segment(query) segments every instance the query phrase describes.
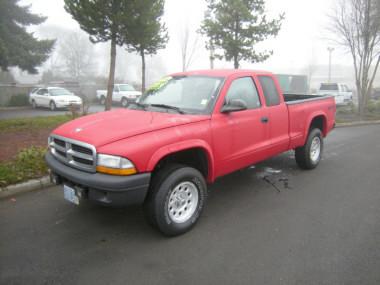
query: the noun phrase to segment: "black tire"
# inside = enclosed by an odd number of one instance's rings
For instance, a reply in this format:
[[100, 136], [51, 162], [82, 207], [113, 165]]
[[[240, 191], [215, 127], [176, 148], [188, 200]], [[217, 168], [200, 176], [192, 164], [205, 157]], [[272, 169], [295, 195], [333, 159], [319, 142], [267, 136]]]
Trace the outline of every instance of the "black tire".
[[35, 101], [36, 100], [32, 100], [31, 105], [32, 103], [32, 108], [35, 109], [37, 108], [37, 105]]
[[[317, 167], [322, 157], [323, 149], [323, 136], [321, 130], [317, 128], [315, 128], [310, 131], [305, 145], [301, 147], [295, 149], [295, 158], [297, 163], [300, 168], [309, 170]], [[319, 155], [315, 155], [316, 159], [312, 159], [312, 148], [313, 140], [319, 140], [320, 145], [319, 148]]]
[[[197, 222], [200, 216], [207, 199], [207, 184], [202, 174], [196, 169], [178, 164], [172, 164], [166, 166], [155, 175], [152, 180], [148, 196], [144, 204], [144, 209], [145, 215], [149, 223], [165, 235], [170, 236], [176, 236], [184, 233], [190, 230]], [[186, 221], [182, 222], [177, 222], [173, 220], [169, 212], [170, 206], [170, 198], [175, 189], [179, 189], [177, 187], [185, 183], [189, 183], [196, 187], [198, 203], [193, 207], [194, 211]]]
[[105, 105], [106, 101], [106, 100], [105, 96], [101, 96], [100, 100], [100, 104], [103, 105]]
[[50, 110], [53, 111], [57, 110], [56, 109], [56, 105], [54, 101], [51, 101], [49, 105], [50, 106]]
[[123, 97], [121, 101], [121, 105], [124, 107], [128, 107], [129, 103], [127, 98]]

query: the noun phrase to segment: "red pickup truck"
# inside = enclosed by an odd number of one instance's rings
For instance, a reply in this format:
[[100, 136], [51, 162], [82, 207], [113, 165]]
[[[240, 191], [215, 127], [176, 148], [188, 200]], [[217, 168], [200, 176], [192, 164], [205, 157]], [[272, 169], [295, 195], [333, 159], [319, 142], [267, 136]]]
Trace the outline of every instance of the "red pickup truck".
[[334, 97], [283, 94], [275, 77], [271, 73], [245, 70], [207, 70], [173, 74], [155, 84], [135, 103], [126, 108], [85, 116], [67, 123], [54, 130], [49, 138], [49, 151], [46, 156], [46, 161], [50, 169], [53, 182], [64, 185], [64, 198], [78, 205], [82, 199], [88, 199], [104, 205], [123, 206], [134, 204], [143, 204], [148, 221], [166, 235], [177, 235], [188, 231], [199, 218], [207, 198], [207, 186], [217, 178], [289, 150], [295, 150], [296, 163], [303, 169], [314, 169], [322, 159], [323, 139], [334, 128], [336, 107]]

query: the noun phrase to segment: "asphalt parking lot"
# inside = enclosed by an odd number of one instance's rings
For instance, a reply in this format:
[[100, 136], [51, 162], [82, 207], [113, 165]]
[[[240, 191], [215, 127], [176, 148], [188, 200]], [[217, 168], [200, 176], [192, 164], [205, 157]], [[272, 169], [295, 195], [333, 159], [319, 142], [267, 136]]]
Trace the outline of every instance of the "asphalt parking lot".
[[318, 168], [312, 171], [302, 171], [297, 168], [291, 152], [287, 153], [251, 168], [240, 171], [218, 180], [211, 188], [211, 193], [203, 215], [194, 229], [185, 235], [174, 238], [165, 238], [147, 225], [139, 207], [128, 209], [109, 209], [88, 204], [78, 207], [65, 201], [59, 186], [0, 201], [0, 284], [356, 284], [380, 284], [380, 125], [368, 126], [336, 129], [325, 142], [324, 158]]

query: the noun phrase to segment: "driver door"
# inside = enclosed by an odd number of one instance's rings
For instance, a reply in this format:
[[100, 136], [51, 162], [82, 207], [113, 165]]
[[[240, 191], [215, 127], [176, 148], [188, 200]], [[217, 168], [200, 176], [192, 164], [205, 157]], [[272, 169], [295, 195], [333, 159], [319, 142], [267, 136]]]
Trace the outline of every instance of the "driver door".
[[231, 100], [238, 99], [244, 101], [247, 106], [246, 110], [224, 113], [220, 112], [214, 115], [211, 121], [212, 127], [212, 132], [215, 155], [217, 162], [216, 176], [221, 176], [250, 165], [265, 158], [266, 154], [265, 150], [270, 147], [269, 132], [266, 119], [268, 118], [266, 112], [262, 107], [262, 99], [258, 93], [254, 79], [250, 76], [235, 78], [231, 81], [225, 96], [225, 105]]

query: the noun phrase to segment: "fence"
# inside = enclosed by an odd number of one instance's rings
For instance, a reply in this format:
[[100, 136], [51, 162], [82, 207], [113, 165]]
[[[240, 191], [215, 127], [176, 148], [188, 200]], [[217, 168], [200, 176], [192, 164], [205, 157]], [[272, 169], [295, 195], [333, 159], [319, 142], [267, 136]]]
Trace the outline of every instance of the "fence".
[[[75, 94], [90, 101], [94, 101], [96, 98], [96, 90], [101, 89], [106, 89], [106, 86], [99, 84], [81, 84], [74, 82], [56, 82], [49, 84], [49, 86], [56, 87], [61, 87], [65, 88], [69, 90]], [[23, 95], [27, 96], [33, 89], [38, 87], [42, 87], [45, 85], [35, 85], [13, 84], [0, 84], [0, 106], [8, 106], [12, 96]]]

